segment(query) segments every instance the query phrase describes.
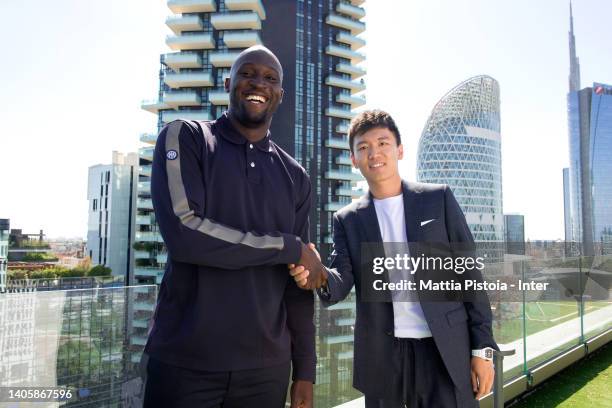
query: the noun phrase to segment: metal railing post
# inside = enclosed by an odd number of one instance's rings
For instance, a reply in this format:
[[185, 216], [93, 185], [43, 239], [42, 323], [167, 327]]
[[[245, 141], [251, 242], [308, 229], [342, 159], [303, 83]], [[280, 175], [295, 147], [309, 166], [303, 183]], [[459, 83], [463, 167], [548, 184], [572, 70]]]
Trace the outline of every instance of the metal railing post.
[[494, 404], [494, 408], [504, 408], [503, 383], [504, 385], [503, 376], [503, 360], [505, 356], [510, 356], [515, 354], [515, 349], [511, 350], [505, 350], [499, 351], [495, 350], [493, 354], [495, 375], [494, 380], [493, 392]]

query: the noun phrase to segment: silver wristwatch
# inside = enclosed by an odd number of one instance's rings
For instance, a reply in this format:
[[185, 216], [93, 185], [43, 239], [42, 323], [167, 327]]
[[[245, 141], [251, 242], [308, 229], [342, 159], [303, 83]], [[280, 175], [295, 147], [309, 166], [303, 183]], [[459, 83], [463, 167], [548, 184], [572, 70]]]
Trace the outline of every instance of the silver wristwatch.
[[493, 357], [494, 349], [490, 347], [487, 347], [482, 349], [476, 350], [472, 350], [472, 353], [471, 351], [472, 356], [479, 357], [485, 360], [489, 361], [493, 360]]

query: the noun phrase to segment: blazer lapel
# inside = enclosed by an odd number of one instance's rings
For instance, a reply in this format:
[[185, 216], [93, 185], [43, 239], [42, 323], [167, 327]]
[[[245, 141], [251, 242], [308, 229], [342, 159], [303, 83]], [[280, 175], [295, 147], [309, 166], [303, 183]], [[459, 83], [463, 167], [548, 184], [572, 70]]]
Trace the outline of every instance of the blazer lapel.
[[362, 258], [359, 261], [361, 268], [360, 273], [365, 273], [362, 276], [362, 294], [370, 293], [369, 301], [378, 301], [391, 302], [391, 298], [389, 292], [384, 290], [381, 297], [372, 291], [372, 285], [375, 279], [380, 279], [385, 283], [389, 283], [388, 273], [386, 270], [380, 275], [376, 275], [372, 272], [373, 262], [373, 258], [382, 258], [386, 257], [384, 250], [382, 235], [380, 229], [373, 200], [371, 193], [369, 193], [361, 198], [360, 202], [357, 207], [357, 215], [366, 236], [366, 241], [361, 243], [360, 253]]
[[380, 243], [383, 241], [378, 222], [376, 211], [371, 193], [367, 194], [361, 198], [357, 211], [359, 218], [366, 233], [369, 242]]
[[404, 210], [406, 226], [407, 242], [410, 243], [415, 243], [419, 241], [419, 231], [420, 229], [419, 222], [421, 210], [421, 205], [418, 192], [409, 182], [402, 180], [402, 185], [404, 206]]
[[[407, 242], [411, 257], [419, 257], [423, 252], [424, 247], [420, 241], [420, 223], [422, 212], [422, 197], [417, 186], [409, 182], [402, 180], [402, 184], [404, 203], [404, 210], [406, 226]], [[423, 277], [423, 270], [419, 269], [414, 276], [415, 281], [420, 281]]]

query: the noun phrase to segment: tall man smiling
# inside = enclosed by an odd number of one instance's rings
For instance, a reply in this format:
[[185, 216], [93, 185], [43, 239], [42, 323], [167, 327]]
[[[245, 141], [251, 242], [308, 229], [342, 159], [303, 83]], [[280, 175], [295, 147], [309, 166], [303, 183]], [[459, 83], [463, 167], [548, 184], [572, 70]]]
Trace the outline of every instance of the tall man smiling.
[[[352, 163], [364, 175], [369, 187], [369, 194], [338, 211], [334, 216], [334, 248], [330, 269], [310, 271], [304, 266], [293, 267], [290, 272], [301, 287], [312, 289], [323, 285], [318, 292], [321, 299], [328, 306], [344, 299], [355, 284], [357, 301], [357, 312], [354, 331], [354, 386], [365, 394], [366, 408], [473, 408], [477, 406], [476, 399], [489, 392], [493, 383], [492, 349], [497, 347], [492, 335], [490, 306], [485, 294], [481, 302], [427, 301], [392, 297], [387, 301], [370, 301], [363, 298], [366, 279], [361, 274], [361, 265], [372, 265], [371, 254], [362, 253], [362, 243], [412, 243], [473, 244], [473, 239], [463, 214], [450, 189], [443, 185], [411, 183], [402, 180], [398, 170], [398, 162], [404, 154], [399, 131], [393, 119], [385, 112], [375, 110], [362, 112], [352, 120], [348, 131]], [[472, 276], [483, 279], [478, 272]], [[395, 254], [385, 254], [392, 259]]]
[[294, 372], [291, 393], [292, 407], [311, 407], [315, 367], [315, 355], [312, 292], [302, 291], [286, 273], [286, 263], [303, 262], [315, 271], [323, 268], [314, 251], [308, 247], [308, 216], [311, 204], [311, 184], [303, 168], [271, 140], [269, 130], [272, 117], [282, 100], [282, 68], [276, 56], [266, 48], [258, 46], [243, 51], [233, 65], [224, 86], [230, 94], [229, 110], [215, 121], [207, 122], [178, 120], [169, 124], [160, 132], [154, 154], [151, 189], [156, 218], [168, 252], [168, 260], [161, 286], [152, 330], [145, 349], [148, 356], [145, 407], [214, 407], [235, 408], [284, 407], [291, 366]]

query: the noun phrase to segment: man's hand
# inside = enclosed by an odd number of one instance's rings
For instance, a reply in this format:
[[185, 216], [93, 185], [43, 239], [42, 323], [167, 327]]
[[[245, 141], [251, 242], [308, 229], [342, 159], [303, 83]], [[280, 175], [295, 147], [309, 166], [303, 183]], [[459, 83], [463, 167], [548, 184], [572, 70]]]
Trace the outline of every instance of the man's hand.
[[493, 362], [477, 357], [471, 357], [471, 379], [473, 390], [476, 399], [482, 398], [482, 397], [490, 392], [493, 386], [494, 374]]
[[297, 380], [292, 383], [290, 393], [291, 404], [291, 408], [313, 408], [313, 386], [312, 382], [308, 381], [301, 380]]
[[307, 282], [307, 278], [310, 272], [304, 268], [304, 267], [300, 265], [296, 266], [292, 264], [289, 265], [290, 269], [289, 273], [294, 279], [299, 288], [306, 289]]
[[320, 260], [320, 256], [313, 243], [306, 245], [302, 245], [302, 254], [297, 267], [292, 264], [288, 265], [291, 274], [300, 288], [309, 290], [319, 288], [325, 284], [327, 280], [327, 272]]

